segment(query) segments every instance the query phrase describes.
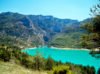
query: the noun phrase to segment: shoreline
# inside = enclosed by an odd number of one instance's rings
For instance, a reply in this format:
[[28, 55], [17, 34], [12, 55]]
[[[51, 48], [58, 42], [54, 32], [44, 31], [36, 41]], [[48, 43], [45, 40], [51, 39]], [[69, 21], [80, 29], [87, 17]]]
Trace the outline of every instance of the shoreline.
[[80, 48], [60, 48], [51, 46], [50, 48], [52, 48], [62, 50], [62, 49], [65, 50], [82, 50], [86, 51], [90, 51], [92, 50], [82, 48], [78, 49]]
[[21, 50], [31, 49], [34, 49], [38, 47], [34, 47], [32, 48], [26, 48]]
[[[60, 48], [51, 46], [50, 48], [52, 48], [60, 50], [82, 50], [86, 51], [90, 51], [92, 50], [82, 48], [78, 49], [80, 48]], [[34, 47], [32, 48], [26, 48], [22, 50], [29, 49], [34, 49], [38, 47]]]
[[27, 48], [30, 49], [34, 49], [38, 47], [34, 47], [32, 48]]

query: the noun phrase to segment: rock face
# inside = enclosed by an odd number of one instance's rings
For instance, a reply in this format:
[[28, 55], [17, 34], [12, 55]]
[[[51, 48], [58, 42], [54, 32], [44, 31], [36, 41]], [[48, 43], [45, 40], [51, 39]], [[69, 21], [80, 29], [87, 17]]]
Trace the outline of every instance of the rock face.
[[73, 25], [73, 27], [75, 27], [79, 26], [80, 22], [79, 22], [76, 20], [66, 19], [62, 19], [56, 18], [52, 16], [48, 16], [36, 15], [25, 15], [17, 13], [7, 12], [3, 12], [5, 13], [0, 13], [0, 41], [2, 41], [8, 43], [13, 43], [17, 45], [29, 47], [32, 46], [44, 45], [48, 43], [48, 41], [50, 41], [56, 34], [60, 33], [66, 29], [68, 27], [72, 27], [69, 25]]

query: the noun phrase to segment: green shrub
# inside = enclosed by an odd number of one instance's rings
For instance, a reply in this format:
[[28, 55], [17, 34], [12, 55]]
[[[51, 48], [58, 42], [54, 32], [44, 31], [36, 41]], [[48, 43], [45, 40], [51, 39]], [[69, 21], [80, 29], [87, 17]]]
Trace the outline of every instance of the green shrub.
[[55, 61], [49, 56], [46, 62], [46, 70], [51, 70], [55, 64]]
[[43, 70], [45, 66], [45, 62], [44, 64], [45, 61], [43, 57], [41, 55], [39, 51], [36, 51], [36, 55], [34, 57], [34, 68], [37, 70], [41, 70], [42, 69]]
[[95, 74], [95, 72], [96, 72], [94, 67], [84, 66], [86, 67], [82, 67], [82, 74]]
[[11, 58], [11, 52], [3, 48], [0, 48], [0, 59], [4, 61], [9, 61]]
[[71, 70], [69, 70], [69, 66], [64, 65], [60, 65], [53, 68], [53, 74], [71, 74]]

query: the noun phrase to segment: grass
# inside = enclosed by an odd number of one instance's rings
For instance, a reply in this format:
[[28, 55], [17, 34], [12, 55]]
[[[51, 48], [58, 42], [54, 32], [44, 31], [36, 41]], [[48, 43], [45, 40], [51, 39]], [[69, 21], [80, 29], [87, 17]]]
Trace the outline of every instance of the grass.
[[14, 63], [8, 62], [4, 62], [0, 61], [0, 74], [48, 74], [46, 72], [42, 71], [37, 71], [29, 69], [25, 69], [27, 68], [21, 66]]

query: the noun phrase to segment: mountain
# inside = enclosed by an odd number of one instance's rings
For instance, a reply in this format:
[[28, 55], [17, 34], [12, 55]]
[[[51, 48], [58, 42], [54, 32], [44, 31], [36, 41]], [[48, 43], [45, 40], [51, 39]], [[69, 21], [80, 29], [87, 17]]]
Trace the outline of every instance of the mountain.
[[89, 22], [93, 19], [89, 18], [87, 19], [86, 19], [78, 23], [74, 23], [66, 27], [66, 29], [64, 29], [61, 33], [57, 33], [59, 34], [55, 35], [54, 39], [53, 37], [52, 39], [49, 43], [49, 46], [60, 47], [65, 48], [63, 47], [76, 48], [82, 48], [81, 44], [80, 46], [80, 41], [82, 41], [81, 36], [87, 33], [87, 31], [81, 28], [82, 24], [88, 22]]
[[44, 40], [47, 41], [49, 40], [56, 34], [63, 31], [69, 24], [74, 23], [78, 23], [78, 21], [76, 20], [66, 19], [62, 19], [56, 18], [52, 16], [45, 16], [39, 15], [37, 16], [29, 15], [29, 17], [32, 21], [35, 27], [38, 27], [39, 30], [42, 30], [46, 32], [45, 35], [43, 35]]
[[[30, 22], [32, 21], [28, 20], [28, 17], [24, 15], [16, 13], [7, 12], [5, 13], [1, 13], [0, 16], [0, 41], [3, 41], [4, 42], [13, 44], [21, 46], [31, 46], [31, 45], [35, 46], [37, 44], [35, 43], [42, 44], [43, 40], [41, 39], [42, 35], [40, 35], [38, 30], [32, 26], [35, 26]], [[38, 35], [35, 34], [38, 33]]]
[[[40, 45], [44, 45], [51, 41], [56, 35], [62, 32], [68, 27], [70, 27], [70, 25], [73, 25], [76, 27], [77, 26], [81, 23], [76, 20], [66, 19], [62, 19], [56, 18], [52, 16], [48, 16], [36, 15], [25, 15], [17, 13], [7, 12], [2, 12], [4, 13], [0, 13], [0, 41], [2, 41], [6, 43], [13, 44], [19, 46], [23, 48], [27, 47], [31, 47]], [[75, 24], [79, 24], [78, 25], [74, 25]]]

